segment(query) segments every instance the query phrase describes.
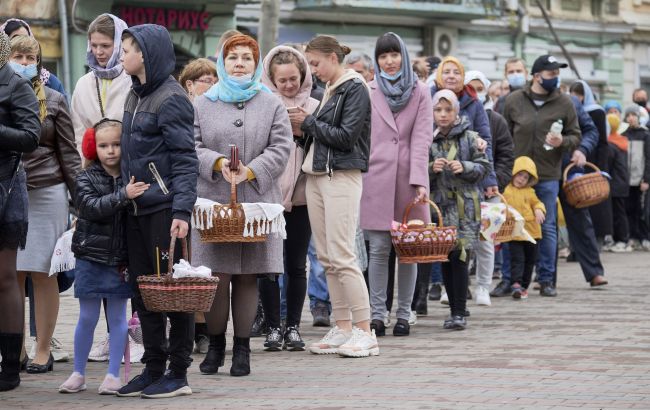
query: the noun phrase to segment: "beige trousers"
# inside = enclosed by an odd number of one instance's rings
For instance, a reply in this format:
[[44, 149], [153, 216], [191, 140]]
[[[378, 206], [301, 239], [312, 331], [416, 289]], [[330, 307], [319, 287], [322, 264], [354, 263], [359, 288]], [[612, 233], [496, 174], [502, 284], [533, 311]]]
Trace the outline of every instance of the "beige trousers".
[[362, 176], [359, 170], [335, 171], [330, 179], [327, 175], [317, 176], [307, 175], [306, 195], [313, 240], [319, 261], [325, 270], [334, 319], [338, 321], [352, 320], [353, 324], [371, 319], [368, 293], [362, 273], [358, 267], [355, 242], [362, 188]]

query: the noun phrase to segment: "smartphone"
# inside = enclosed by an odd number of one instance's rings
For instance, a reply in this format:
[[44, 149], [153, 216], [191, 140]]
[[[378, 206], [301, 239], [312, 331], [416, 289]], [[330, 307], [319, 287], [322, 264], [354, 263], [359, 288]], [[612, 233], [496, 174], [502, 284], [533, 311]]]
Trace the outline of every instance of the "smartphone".
[[298, 107], [287, 107], [287, 111], [290, 113], [298, 112], [299, 111]]

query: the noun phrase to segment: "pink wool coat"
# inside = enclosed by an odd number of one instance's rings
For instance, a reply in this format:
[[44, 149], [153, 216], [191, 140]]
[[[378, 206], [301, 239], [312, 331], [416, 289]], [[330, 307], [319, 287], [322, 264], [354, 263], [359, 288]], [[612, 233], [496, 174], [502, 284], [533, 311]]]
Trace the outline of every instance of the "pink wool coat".
[[[392, 220], [401, 221], [407, 205], [415, 199], [415, 186], [423, 186], [429, 191], [429, 178], [428, 173], [429, 151], [433, 136], [433, 114], [430, 92], [424, 83], [418, 82], [406, 106], [395, 115], [391, 112], [384, 95], [373, 80], [369, 85], [371, 89], [372, 116], [371, 121], [371, 145], [369, 169], [363, 176], [363, 189], [361, 201], [360, 222], [361, 229], [372, 230], [389, 231]], [[427, 223], [431, 222], [430, 211], [427, 206], [419, 205], [412, 208], [409, 219], [419, 219]]]

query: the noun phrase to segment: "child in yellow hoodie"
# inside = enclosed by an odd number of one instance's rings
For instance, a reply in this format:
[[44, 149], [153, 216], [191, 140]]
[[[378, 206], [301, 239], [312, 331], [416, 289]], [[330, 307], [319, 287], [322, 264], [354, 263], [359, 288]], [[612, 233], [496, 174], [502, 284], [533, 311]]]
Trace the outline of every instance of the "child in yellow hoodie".
[[[503, 195], [510, 206], [517, 210], [525, 220], [525, 230], [536, 240], [541, 239], [542, 235], [541, 225], [544, 221], [546, 210], [544, 205], [536, 195], [533, 186], [537, 183], [538, 179], [536, 167], [532, 159], [526, 156], [521, 156], [515, 160], [512, 173], [512, 181], [506, 188]], [[511, 283], [512, 297], [516, 299], [524, 299], [528, 297], [527, 289], [530, 284], [532, 272], [537, 258], [537, 244], [528, 241], [522, 237], [515, 237], [509, 244], [511, 259]]]

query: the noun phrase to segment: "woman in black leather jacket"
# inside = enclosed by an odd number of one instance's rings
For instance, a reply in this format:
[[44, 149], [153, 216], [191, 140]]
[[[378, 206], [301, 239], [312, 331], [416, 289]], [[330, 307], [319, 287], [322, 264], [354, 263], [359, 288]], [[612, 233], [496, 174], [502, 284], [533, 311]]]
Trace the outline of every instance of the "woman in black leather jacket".
[[0, 352], [2, 359], [0, 378], [0, 391], [15, 389], [19, 385], [20, 357], [23, 337], [24, 321], [21, 294], [18, 285], [16, 269], [17, 249], [25, 247], [27, 230], [27, 193], [25, 172], [20, 162], [21, 153], [32, 152], [37, 148], [41, 129], [38, 113], [39, 111], [37, 99], [28, 81], [23, 79], [7, 65], [10, 54], [9, 40], [5, 33], [0, 31], [0, 312], [4, 313], [0, 325]]
[[362, 187], [362, 172], [367, 172], [370, 140], [370, 97], [365, 81], [359, 74], [342, 66], [343, 59], [351, 50], [330, 36], [319, 36], [310, 41], [305, 51], [313, 73], [321, 80], [328, 83], [322, 103], [313, 115], [300, 107], [289, 113], [294, 127], [299, 126], [304, 133], [306, 154], [302, 169], [308, 175], [306, 191], [308, 209], [313, 238], [319, 260], [325, 269], [336, 325], [322, 340], [309, 346], [309, 350], [316, 354], [338, 353], [343, 356], [362, 357], [380, 354], [374, 333], [370, 329], [370, 314], [368, 294], [362, 274], [356, 262], [355, 247], [355, 233], [357, 228]]

